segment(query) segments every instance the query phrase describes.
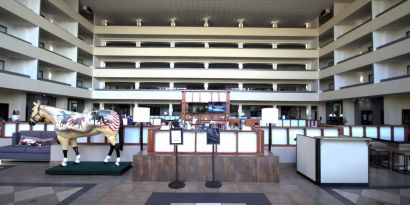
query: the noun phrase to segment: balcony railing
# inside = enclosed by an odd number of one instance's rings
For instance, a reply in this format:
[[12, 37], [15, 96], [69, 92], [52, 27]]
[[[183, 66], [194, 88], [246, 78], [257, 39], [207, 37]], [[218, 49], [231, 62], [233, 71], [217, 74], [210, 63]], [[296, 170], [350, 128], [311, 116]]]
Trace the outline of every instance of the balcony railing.
[[373, 51], [366, 51], [362, 53], [360, 53], [358, 54], [353, 56], [337, 62], [337, 64], [339, 64], [353, 59], [366, 54], [371, 52]]
[[410, 74], [408, 74], [404, 75], [398, 76], [387, 78], [380, 80], [380, 82], [383, 82], [395, 80], [406, 78], [409, 78], [410, 76]]
[[39, 47], [40, 48], [47, 51], [55, 54], [65, 58], [69, 60], [73, 60], [72, 59], [63, 55], [53, 51], [49, 50], [45, 48]]
[[371, 21], [372, 20], [371, 18], [367, 20], [354, 27], [345, 33], [337, 37], [337, 39], [339, 39], [355, 30], [365, 24]]
[[366, 83], [352, 84], [354, 85], [343, 86], [338, 89], [344, 89], [354, 87], [365, 85], [371, 84], [374, 82], [364, 82]]
[[406, 34], [406, 36], [400, 38], [387, 43], [377, 47], [376, 50], [383, 48], [396, 43], [400, 42], [409, 38], [410, 38], [410, 32], [409, 30]]
[[38, 78], [38, 80], [43, 81], [54, 83], [55, 83], [67, 86], [72, 86], [70, 84], [57, 81], [46, 79], [42, 78]]
[[2, 33], [9, 36], [21, 41], [29, 44], [32, 45], [32, 43], [23, 39], [16, 36], [7, 32], [0, 32], [1, 33]]
[[407, 1], [408, 0], [402, 0], [398, 2], [385, 10], [375, 16], [376, 18], [382, 15], [395, 8], [401, 4]]
[[30, 78], [30, 75], [23, 74], [9, 71], [5, 70], [0, 70], [0, 73], [4, 73], [12, 75], [20, 76], [21, 77]]

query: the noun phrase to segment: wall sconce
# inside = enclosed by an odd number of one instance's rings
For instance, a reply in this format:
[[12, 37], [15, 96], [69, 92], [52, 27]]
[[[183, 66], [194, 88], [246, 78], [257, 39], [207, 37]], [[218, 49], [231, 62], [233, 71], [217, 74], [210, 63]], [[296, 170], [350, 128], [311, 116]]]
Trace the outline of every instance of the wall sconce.
[[207, 17], [203, 18], [204, 23], [203, 26], [205, 27], [209, 27], [209, 21], [210, 17]]
[[136, 20], [136, 25], [138, 26], [142, 26], [142, 20], [143, 19], [139, 18], [137, 19]]
[[274, 20], [270, 22], [272, 24], [272, 28], [277, 28], [278, 27], [278, 23], [279, 21], [278, 20]]
[[244, 27], [244, 23], [245, 19], [243, 18], [237, 20], [238, 24], [239, 29], [240, 28], [243, 28]]
[[176, 26], [176, 22], [174, 21], [176, 21], [176, 17], [174, 17], [170, 19], [171, 23], [170, 24], [171, 27], [175, 27]]

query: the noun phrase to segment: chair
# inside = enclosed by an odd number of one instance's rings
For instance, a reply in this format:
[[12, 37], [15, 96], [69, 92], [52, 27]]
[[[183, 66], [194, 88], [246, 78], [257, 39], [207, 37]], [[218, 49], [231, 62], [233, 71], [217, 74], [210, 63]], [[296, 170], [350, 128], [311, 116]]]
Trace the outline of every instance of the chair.
[[[406, 174], [410, 173], [408, 167], [408, 162], [410, 155], [410, 151], [394, 151], [392, 154], [392, 159], [393, 157], [392, 164], [392, 170], [401, 173]], [[400, 157], [403, 156], [403, 164], [400, 163]], [[397, 157], [398, 162], [396, 166], [396, 164], [395, 157], [397, 156]]]
[[390, 150], [389, 148], [375, 147], [370, 147], [369, 150], [369, 165], [372, 167], [376, 168], [380, 168], [380, 167], [389, 169], [390, 167]]

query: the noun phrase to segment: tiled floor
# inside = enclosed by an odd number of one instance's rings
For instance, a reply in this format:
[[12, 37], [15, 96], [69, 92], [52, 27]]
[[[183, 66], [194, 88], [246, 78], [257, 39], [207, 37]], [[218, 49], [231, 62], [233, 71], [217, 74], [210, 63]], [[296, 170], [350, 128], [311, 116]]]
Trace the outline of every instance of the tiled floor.
[[[370, 169], [371, 187], [319, 187], [297, 174], [293, 165], [282, 165], [280, 172], [280, 183], [238, 183], [224, 182], [222, 187], [218, 189], [209, 189], [205, 187], [204, 182], [186, 182], [186, 187], [178, 190], [168, 189], [168, 182], [136, 182], [132, 180], [131, 170], [121, 176], [67, 176], [45, 175], [44, 170], [49, 167], [47, 162], [4, 162], [2, 163], [16, 166], [0, 169], [0, 204], [44, 204], [44, 198], [48, 198], [47, 204], [59, 203], [66, 204], [64, 200], [71, 197], [71, 204], [131, 204], [135, 205], [144, 204], [153, 192], [184, 193], [263, 193], [271, 204], [329, 204], [333, 205], [346, 204], [398, 204], [410, 204], [408, 200], [410, 191], [410, 176], [397, 173], [384, 169]], [[27, 198], [27, 193], [32, 198]], [[50, 200], [54, 197], [55, 201]]]

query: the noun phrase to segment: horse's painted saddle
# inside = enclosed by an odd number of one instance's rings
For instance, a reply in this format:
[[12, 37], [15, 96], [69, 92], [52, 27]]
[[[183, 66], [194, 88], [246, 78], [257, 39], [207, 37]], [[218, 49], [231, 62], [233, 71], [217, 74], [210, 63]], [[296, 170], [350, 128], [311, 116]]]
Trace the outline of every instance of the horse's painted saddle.
[[55, 117], [56, 126], [55, 129], [59, 131], [69, 131], [67, 130], [82, 132], [88, 132], [97, 127], [107, 127], [113, 130], [118, 130], [119, 128], [120, 120], [118, 115], [116, 112], [109, 110], [100, 110], [87, 113], [81, 113], [65, 111], [60, 111]]

